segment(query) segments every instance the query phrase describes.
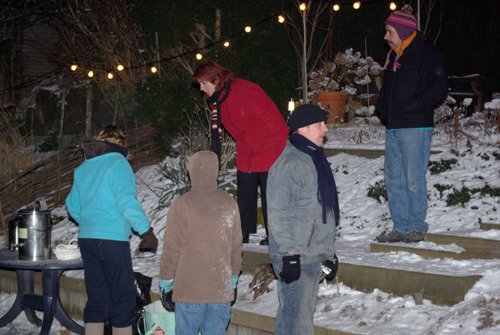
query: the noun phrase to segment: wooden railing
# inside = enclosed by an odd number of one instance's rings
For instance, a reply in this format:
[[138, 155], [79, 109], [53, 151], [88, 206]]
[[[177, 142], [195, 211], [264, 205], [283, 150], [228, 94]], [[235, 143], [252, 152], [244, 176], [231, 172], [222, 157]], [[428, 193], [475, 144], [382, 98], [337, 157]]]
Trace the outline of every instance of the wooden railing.
[[462, 101], [466, 98], [472, 98], [474, 102], [475, 112], [482, 112], [484, 108], [484, 103], [485, 95], [483, 91], [482, 84], [485, 80], [485, 76], [478, 74], [470, 74], [472, 75], [460, 76], [449, 76], [448, 79], [450, 90], [449, 95], [455, 99], [458, 103]]

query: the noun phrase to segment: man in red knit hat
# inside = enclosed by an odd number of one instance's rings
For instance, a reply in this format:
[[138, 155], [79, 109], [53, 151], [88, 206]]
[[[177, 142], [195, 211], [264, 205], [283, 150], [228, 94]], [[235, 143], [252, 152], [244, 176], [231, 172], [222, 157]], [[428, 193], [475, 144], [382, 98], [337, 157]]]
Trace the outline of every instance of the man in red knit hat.
[[384, 23], [386, 32], [384, 39], [390, 47], [385, 65], [384, 79], [377, 105], [377, 114], [386, 128], [384, 176], [389, 208], [394, 226], [392, 230], [377, 237], [378, 242], [418, 242], [423, 240], [429, 225], [425, 222], [427, 210], [427, 198], [426, 173], [430, 155], [434, 110], [445, 99], [448, 89], [447, 77], [441, 53], [417, 30], [417, 22], [408, 5], [401, 9], [391, 13]]

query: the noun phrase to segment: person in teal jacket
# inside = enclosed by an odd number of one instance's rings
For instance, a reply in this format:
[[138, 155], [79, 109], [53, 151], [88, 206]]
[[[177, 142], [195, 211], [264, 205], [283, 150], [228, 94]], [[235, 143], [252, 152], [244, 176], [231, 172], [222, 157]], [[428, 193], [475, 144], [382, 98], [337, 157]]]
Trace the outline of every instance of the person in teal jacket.
[[126, 158], [128, 154], [126, 136], [115, 126], [107, 126], [101, 130], [94, 140], [83, 142], [85, 161], [74, 171], [74, 181], [71, 191], [66, 199], [67, 212], [79, 224], [79, 245], [84, 266], [85, 282], [88, 298], [84, 311], [85, 334], [100, 335], [104, 334], [104, 322], [109, 319], [113, 330], [113, 335], [131, 335], [135, 319], [136, 293], [129, 241], [133, 229], [142, 239], [138, 249], [156, 252], [158, 242], [141, 205], [136, 198], [136, 182], [134, 173]]

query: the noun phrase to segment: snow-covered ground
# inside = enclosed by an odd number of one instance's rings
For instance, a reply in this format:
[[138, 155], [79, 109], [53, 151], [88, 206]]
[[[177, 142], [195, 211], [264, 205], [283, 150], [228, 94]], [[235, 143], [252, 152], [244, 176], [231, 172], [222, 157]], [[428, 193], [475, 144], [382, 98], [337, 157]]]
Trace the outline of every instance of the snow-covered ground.
[[[367, 196], [368, 188], [383, 180], [383, 157], [371, 159], [341, 153], [329, 158], [338, 187], [342, 217], [337, 242], [337, 252], [340, 262], [387, 267], [395, 266], [399, 268], [423, 271], [456, 274], [474, 274], [483, 276], [467, 294], [464, 301], [452, 306], [437, 306], [427, 299], [418, 305], [412, 296], [395, 296], [376, 289], [366, 293], [358, 291], [344, 285], [341, 277], [338, 286], [333, 284], [321, 285], [315, 319], [316, 325], [359, 334], [450, 334], [459, 335], [480, 334], [500, 334], [500, 260], [470, 260], [438, 259], [426, 260], [419, 256], [405, 252], [370, 254], [369, 244], [378, 234], [392, 227], [386, 203]], [[431, 161], [438, 162], [456, 160], [451, 169], [437, 174], [428, 173], [429, 205], [427, 220], [431, 232], [454, 232], [464, 235], [500, 240], [500, 231], [479, 231], [479, 222], [500, 223], [500, 196], [472, 194], [470, 200], [461, 205], [448, 206], [445, 198], [455, 190], [482, 188], [486, 185], [493, 189], [500, 189], [500, 136], [496, 134], [485, 135], [480, 123], [465, 129], [476, 138], [468, 141], [463, 136], [455, 148], [451, 145], [450, 134], [441, 127], [436, 127], [433, 142]], [[149, 166], [137, 171], [138, 197], [151, 220], [155, 231], [160, 238], [161, 248], [168, 207], [159, 209], [159, 196], [170, 181], [158, 172], [158, 166]], [[325, 147], [331, 149], [384, 149], [384, 129], [379, 126], [358, 126], [356, 127], [330, 129]], [[275, 288], [276, 281], [270, 284], [271, 291], [253, 300], [253, 294], [248, 285], [253, 278], [244, 273], [239, 280], [239, 298], [234, 307], [266, 315], [275, 315], [278, 304]], [[152, 290], [157, 291], [160, 255], [134, 253], [140, 239], [134, 235], [131, 240], [135, 270], [154, 277]], [[77, 235], [77, 227], [67, 220], [66, 209], [62, 207], [51, 210], [53, 214], [65, 218], [53, 228], [53, 240], [69, 240]], [[0, 334], [35, 334], [39, 331], [28, 323], [27, 319], [22, 314], [12, 324], [0, 329]], [[259, 250], [265, 252], [267, 248], [257, 245], [265, 232], [260, 228], [257, 234], [251, 236], [251, 243], [243, 247], [248, 250]], [[0, 294], [0, 315], [7, 311], [14, 299], [13, 294]], [[443, 247], [429, 242], [420, 242], [421, 246], [437, 249], [442, 248], [449, 251], [460, 252], [462, 248], [452, 245]], [[50, 334], [58, 334], [61, 327], [56, 321]], [[73, 271], [66, 274], [73, 277], [83, 277], [82, 271]], [[230, 184], [234, 182], [235, 170], [225, 177]], [[437, 184], [450, 186], [444, 190], [435, 188]]]

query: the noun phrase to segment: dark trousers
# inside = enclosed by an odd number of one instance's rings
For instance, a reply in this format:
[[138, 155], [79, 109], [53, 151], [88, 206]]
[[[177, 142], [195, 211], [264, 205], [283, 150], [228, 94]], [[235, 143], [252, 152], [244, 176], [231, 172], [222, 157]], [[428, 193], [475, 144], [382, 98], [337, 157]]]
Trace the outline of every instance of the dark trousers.
[[88, 299], [84, 311], [84, 323], [102, 323], [109, 318], [113, 327], [127, 327], [135, 323], [136, 291], [134, 283], [134, 277], [129, 242], [98, 239], [93, 239], [79, 238], [79, 244], [84, 266], [85, 283]]
[[244, 237], [251, 233], [255, 233], [257, 226], [257, 210], [258, 188], [260, 188], [262, 211], [266, 233], [268, 236], [267, 219], [266, 188], [268, 172], [256, 172], [248, 173], [237, 171], [237, 201], [240, 213], [241, 221], [242, 233]]

